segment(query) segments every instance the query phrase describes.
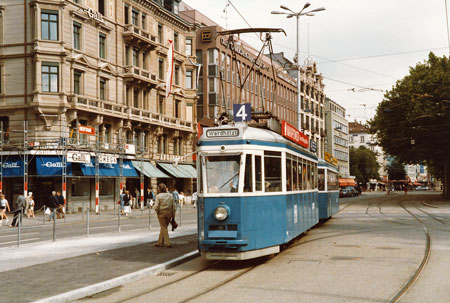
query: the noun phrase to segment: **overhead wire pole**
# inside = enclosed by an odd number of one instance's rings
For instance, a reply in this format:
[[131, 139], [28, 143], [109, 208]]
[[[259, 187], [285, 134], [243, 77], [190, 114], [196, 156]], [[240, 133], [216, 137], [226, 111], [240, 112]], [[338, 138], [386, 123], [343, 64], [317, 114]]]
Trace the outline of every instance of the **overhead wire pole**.
[[[68, 138], [67, 133], [67, 125], [64, 114], [63, 113], [61, 117], [62, 137], [62, 189], [62, 193], [64, 201], [64, 205], [63, 208], [65, 213], [67, 210], [66, 203], [67, 205], [66, 181], [67, 183], [67, 142]], [[63, 214], [64, 218], [64, 222], [65, 220], [65, 214]]]
[[95, 150], [95, 196], [96, 210], [96, 214], [98, 214], [100, 219], [100, 214], [99, 195], [99, 155], [100, 157], [99, 150], [99, 132], [98, 134], [99, 128], [97, 124], [95, 127], [96, 152]]
[[23, 159], [24, 167], [24, 196], [26, 197], [29, 195], [27, 194], [28, 188], [28, 121], [24, 121], [24, 161]]
[[3, 173], [3, 148], [4, 138], [3, 125], [3, 121], [1, 121], [0, 124], [0, 193], [1, 191], [3, 193], [2, 189]]

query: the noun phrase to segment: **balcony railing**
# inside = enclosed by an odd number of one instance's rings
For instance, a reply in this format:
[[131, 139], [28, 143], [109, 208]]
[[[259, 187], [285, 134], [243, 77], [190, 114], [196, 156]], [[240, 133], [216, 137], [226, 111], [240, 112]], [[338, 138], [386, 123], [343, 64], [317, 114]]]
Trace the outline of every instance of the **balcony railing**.
[[159, 44], [157, 40], [156, 36], [152, 36], [151, 34], [144, 30], [132, 24], [129, 24], [125, 25], [125, 30], [123, 34], [123, 37], [126, 42], [137, 45], [140, 47], [152, 48], [152, 49], [156, 48]]
[[123, 105], [113, 103], [105, 100], [101, 100], [78, 95], [68, 96], [68, 101], [72, 104], [77, 108], [82, 108], [91, 109], [103, 113], [108, 113], [117, 115], [121, 115], [125, 113], [125, 110]]
[[150, 73], [150, 72], [139, 67], [133, 66], [128, 66], [124, 67], [124, 77], [125, 81], [135, 81], [135, 80], [148, 82], [148, 84], [156, 86], [157, 84], [157, 78], [156, 74]]

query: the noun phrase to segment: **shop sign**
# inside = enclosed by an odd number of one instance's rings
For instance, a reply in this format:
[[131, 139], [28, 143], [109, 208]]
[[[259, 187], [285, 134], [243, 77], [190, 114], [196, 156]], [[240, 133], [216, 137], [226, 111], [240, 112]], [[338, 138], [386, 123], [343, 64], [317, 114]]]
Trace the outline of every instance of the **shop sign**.
[[315, 141], [311, 140], [310, 143], [310, 151], [315, 153], [317, 150], [317, 143]]
[[133, 144], [125, 144], [125, 153], [128, 154], [135, 154], [135, 145]]
[[98, 12], [93, 10], [93, 9], [90, 8], [86, 10], [85, 11], [90, 18], [100, 22], [102, 23], [106, 23], [105, 22], [101, 13]]
[[205, 30], [201, 32], [201, 41], [204, 42], [208, 42], [212, 41], [212, 32], [209, 30]]
[[309, 144], [309, 140], [308, 136], [307, 136], [285, 121], [283, 119], [282, 124], [282, 136], [298, 144], [303, 147], [308, 148]]
[[91, 135], [95, 135], [95, 128], [87, 126], [80, 125], [79, 128], [79, 133], [84, 134]]
[[90, 163], [90, 154], [87, 152], [72, 151], [68, 151], [67, 154], [67, 162], [84, 163]]
[[99, 157], [99, 163], [104, 164], [117, 164], [117, 156], [113, 155], [105, 154], [101, 154]]

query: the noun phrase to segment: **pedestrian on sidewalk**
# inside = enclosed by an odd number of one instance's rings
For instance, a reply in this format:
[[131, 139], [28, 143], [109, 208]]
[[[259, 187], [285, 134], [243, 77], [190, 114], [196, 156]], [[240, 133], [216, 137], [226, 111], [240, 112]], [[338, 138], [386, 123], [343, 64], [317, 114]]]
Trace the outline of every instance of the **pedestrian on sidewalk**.
[[124, 198], [123, 196], [124, 202], [124, 212], [127, 217], [130, 212], [131, 214], [131, 207], [130, 202], [132, 198], [127, 189], [125, 192]]
[[192, 195], [192, 202], [194, 206], [195, 209], [197, 205], [198, 195], [196, 190]]
[[58, 204], [57, 202], [56, 191], [52, 191], [52, 193], [51, 195], [44, 204], [50, 211], [48, 221], [54, 220], [55, 218], [55, 209], [56, 209]]
[[19, 194], [16, 200], [15, 207], [15, 213], [14, 218], [10, 226], [13, 227], [17, 227], [19, 224], [22, 225], [22, 216], [24, 211], [26, 207], [26, 199], [24, 195], [23, 194]]
[[404, 188], [405, 195], [407, 195], [408, 190], [407, 183], [406, 185], [405, 183]]
[[27, 216], [28, 218], [33, 217], [33, 218], [35, 217], [34, 210], [35, 203], [33, 195], [33, 193], [31, 192], [28, 193], [27, 202]]
[[122, 215], [126, 214], [124, 212], [124, 200], [126, 193], [125, 194], [125, 189], [123, 189], [122, 193], [120, 195], [120, 211], [121, 215]]
[[4, 218], [5, 220], [6, 218], [6, 223], [10, 221], [9, 220], [6, 214], [6, 211], [10, 212], [10, 207], [8, 202], [6, 199], [4, 193], [0, 194], [0, 226], [2, 223]]
[[180, 199], [179, 194], [176, 188], [175, 187], [173, 191], [172, 192], [172, 193], [174, 200], [175, 203], [178, 207], [179, 199]]
[[56, 192], [57, 208], [57, 217], [59, 220], [62, 216], [63, 219], [65, 217], [64, 208], [64, 198], [59, 191]]
[[160, 232], [158, 240], [153, 246], [161, 247], [165, 244], [167, 248], [172, 248], [168, 233], [168, 226], [172, 219], [175, 218], [176, 210], [176, 206], [174, 201], [173, 194], [167, 192], [167, 186], [163, 183], [158, 184], [158, 195], [156, 196], [155, 207], [155, 211], [157, 215], [160, 227]]

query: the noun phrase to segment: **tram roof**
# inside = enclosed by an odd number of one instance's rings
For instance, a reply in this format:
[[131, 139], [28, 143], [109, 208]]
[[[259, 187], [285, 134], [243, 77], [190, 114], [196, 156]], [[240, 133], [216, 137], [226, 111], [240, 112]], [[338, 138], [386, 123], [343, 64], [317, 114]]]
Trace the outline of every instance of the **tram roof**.
[[244, 123], [235, 123], [235, 124], [219, 126], [218, 127], [204, 128], [203, 133], [199, 141], [199, 145], [208, 145], [201, 142], [218, 142], [218, 144], [223, 144], [223, 142], [232, 141], [261, 141], [285, 144], [303, 152], [312, 157], [317, 158], [316, 156], [306, 149], [287, 139], [275, 132], [267, 129], [251, 127]]

